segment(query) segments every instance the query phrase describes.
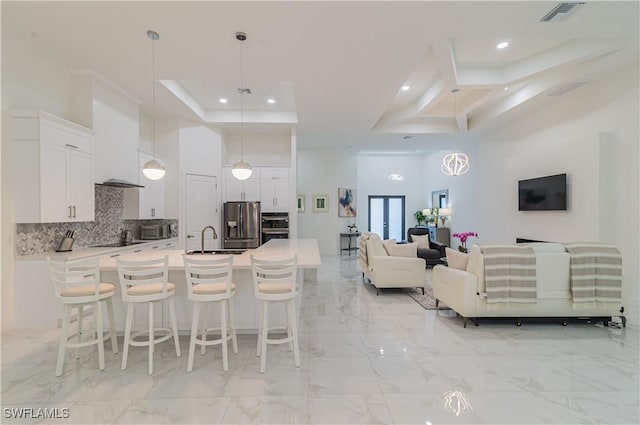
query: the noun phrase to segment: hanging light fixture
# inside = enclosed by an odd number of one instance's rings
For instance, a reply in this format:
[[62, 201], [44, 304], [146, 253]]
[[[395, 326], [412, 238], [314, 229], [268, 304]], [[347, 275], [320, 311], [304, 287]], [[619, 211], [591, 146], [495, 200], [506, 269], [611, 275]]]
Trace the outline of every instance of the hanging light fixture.
[[[459, 152], [452, 153], [449, 153], [444, 156], [441, 166], [441, 170], [445, 175], [454, 176], [465, 174], [469, 169], [469, 159], [466, 154]], [[457, 94], [460, 89], [455, 88], [450, 91], [454, 94], [454, 120], [456, 127], [456, 135], [457, 133]]]
[[245, 32], [235, 32], [236, 39], [240, 41], [241, 52], [240, 59], [240, 88], [238, 88], [240, 95], [240, 131], [241, 153], [240, 160], [234, 163], [231, 170], [234, 177], [239, 180], [246, 180], [252, 175], [252, 168], [250, 164], [243, 159], [243, 97], [245, 93], [250, 93], [250, 90], [244, 87], [243, 80], [243, 43], [247, 37]]
[[152, 41], [152, 121], [151, 126], [153, 149], [153, 159], [145, 163], [142, 170], [145, 177], [151, 180], [161, 180], [165, 175], [166, 171], [165, 167], [156, 160], [155, 153], [155, 114], [156, 116], [155, 107], [155, 41], [159, 39], [159, 34], [152, 30], [148, 30], [147, 35]]

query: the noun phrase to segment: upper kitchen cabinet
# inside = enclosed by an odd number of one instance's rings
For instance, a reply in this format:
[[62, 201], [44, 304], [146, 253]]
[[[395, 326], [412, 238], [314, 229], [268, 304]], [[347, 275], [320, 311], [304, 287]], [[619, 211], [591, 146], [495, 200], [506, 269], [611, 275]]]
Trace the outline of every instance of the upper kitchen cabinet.
[[[165, 202], [164, 197], [164, 184], [165, 179], [155, 180], [151, 180], [145, 177], [142, 171], [144, 164], [155, 157], [144, 152], [139, 152], [138, 157], [138, 183], [145, 188], [131, 188], [123, 190], [125, 192], [123, 219], [163, 219]], [[164, 161], [156, 156], [154, 159], [164, 166]]]
[[261, 210], [264, 212], [289, 212], [290, 208], [290, 195], [289, 168], [262, 168], [261, 173]]
[[94, 152], [94, 131], [74, 123], [41, 111], [23, 111], [14, 113], [15, 181], [16, 188], [15, 210], [17, 223], [37, 223], [91, 221], [95, 221]]
[[224, 181], [225, 193], [224, 198], [225, 202], [230, 201], [260, 201], [261, 197], [260, 180], [261, 170], [254, 168], [251, 176], [248, 180], [240, 181], [234, 177], [231, 172], [231, 167], [224, 167]]

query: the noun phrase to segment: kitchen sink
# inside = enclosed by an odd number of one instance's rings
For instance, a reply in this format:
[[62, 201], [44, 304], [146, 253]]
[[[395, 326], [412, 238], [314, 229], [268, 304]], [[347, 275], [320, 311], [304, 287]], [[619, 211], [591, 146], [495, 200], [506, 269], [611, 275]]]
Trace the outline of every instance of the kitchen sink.
[[216, 254], [227, 255], [236, 255], [241, 254], [247, 251], [246, 249], [217, 249], [207, 250], [205, 249], [204, 251], [200, 250], [187, 250], [186, 253], [188, 255], [212, 255]]

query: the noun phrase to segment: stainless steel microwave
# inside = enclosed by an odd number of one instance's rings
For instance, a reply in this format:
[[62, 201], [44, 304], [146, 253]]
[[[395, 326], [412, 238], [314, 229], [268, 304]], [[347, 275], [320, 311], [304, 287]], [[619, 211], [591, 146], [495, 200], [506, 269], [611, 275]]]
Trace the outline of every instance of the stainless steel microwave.
[[144, 225], [140, 227], [140, 240], [153, 240], [169, 238], [170, 236], [170, 225]]

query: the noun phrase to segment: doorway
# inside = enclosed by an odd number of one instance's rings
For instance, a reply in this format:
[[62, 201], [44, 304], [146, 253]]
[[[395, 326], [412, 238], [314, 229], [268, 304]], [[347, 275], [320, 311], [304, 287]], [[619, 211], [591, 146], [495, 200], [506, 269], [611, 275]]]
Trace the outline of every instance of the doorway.
[[395, 239], [398, 241], [404, 240], [405, 226], [405, 196], [393, 196], [371, 195], [368, 198], [368, 228], [370, 232], [377, 233], [383, 239]]
[[205, 227], [210, 225], [214, 226], [218, 234], [218, 240], [213, 240], [210, 231], [205, 236], [205, 249], [213, 249], [220, 248], [220, 241], [222, 237], [220, 226], [221, 221], [217, 204], [217, 180], [215, 176], [199, 175], [186, 173], [185, 178], [185, 226], [186, 232], [185, 249], [201, 249], [201, 237], [202, 231]]

